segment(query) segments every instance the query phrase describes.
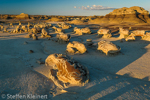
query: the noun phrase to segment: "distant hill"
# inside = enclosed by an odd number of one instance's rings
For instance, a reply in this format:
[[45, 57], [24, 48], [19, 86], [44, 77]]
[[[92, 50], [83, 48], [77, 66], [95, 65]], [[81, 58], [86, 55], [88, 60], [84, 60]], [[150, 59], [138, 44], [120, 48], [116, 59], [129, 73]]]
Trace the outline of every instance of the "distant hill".
[[22, 14], [16, 16], [17, 19], [29, 19], [29, 15], [24, 13], [20, 13]]
[[101, 18], [97, 18], [93, 20], [89, 21], [95, 23], [150, 23], [150, 21], [149, 12], [143, 8], [142, 7], [134, 6], [129, 8], [125, 7], [121, 8], [113, 10], [113, 11]]
[[119, 24], [123, 23], [124, 25], [124, 23], [131, 24], [129, 23], [133, 24], [146, 23], [150, 23], [150, 19], [149, 12], [143, 8], [138, 6], [134, 6], [129, 8], [125, 7], [117, 9], [115, 9], [111, 12], [110, 13], [105, 15], [106, 16], [68, 16], [52, 15], [30, 15], [23, 13], [22, 13], [18, 15], [2, 14], [0, 15], [0, 19], [26, 19], [39, 20], [56, 21], [68, 21], [73, 24], [78, 23], [82, 23], [87, 22], [95, 24], [100, 24], [105, 23], [110, 24], [108, 23], [113, 24]]

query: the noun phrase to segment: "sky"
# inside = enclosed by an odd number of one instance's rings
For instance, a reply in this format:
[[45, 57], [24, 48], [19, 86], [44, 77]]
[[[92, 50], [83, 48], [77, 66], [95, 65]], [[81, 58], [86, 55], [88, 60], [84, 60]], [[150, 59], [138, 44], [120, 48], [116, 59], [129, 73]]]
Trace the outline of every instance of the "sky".
[[86, 16], [101, 15], [105, 15], [111, 12], [115, 9], [125, 7], [139, 6], [144, 8], [144, 9], [149, 11], [150, 9], [150, 5], [149, 7], [150, 1], [150, 0], [0, 0], [0, 14], [16, 14], [25, 13], [31, 15], [71, 15], [76, 16], [74, 15], [82, 16]]

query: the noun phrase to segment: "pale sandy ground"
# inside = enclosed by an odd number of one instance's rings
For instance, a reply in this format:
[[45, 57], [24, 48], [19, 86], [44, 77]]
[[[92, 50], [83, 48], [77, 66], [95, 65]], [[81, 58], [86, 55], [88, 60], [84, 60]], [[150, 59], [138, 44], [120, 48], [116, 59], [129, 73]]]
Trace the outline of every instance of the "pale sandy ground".
[[[40, 39], [36, 41], [29, 38], [24, 38], [27, 33], [19, 33], [15, 34], [3, 33], [0, 32], [0, 95], [5, 94], [12, 94], [10, 95], [19, 94], [23, 95], [30, 94], [47, 95], [48, 99], [49, 100], [98, 100], [96, 99], [105, 100], [149, 100], [150, 98], [150, 42], [146, 41], [139, 40], [131, 42], [121, 42], [118, 38], [114, 37], [110, 39], [104, 39], [110, 41], [121, 47], [121, 52], [117, 55], [111, 55], [107, 56], [104, 54], [96, 51], [96, 47], [90, 48], [88, 46], [88, 53], [81, 55], [69, 55], [82, 64], [86, 66], [89, 70], [90, 75], [90, 79], [89, 83], [84, 86], [80, 87], [71, 87], [67, 89], [68, 93], [63, 93], [59, 95], [54, 96], [51, 94], [59, 94], [56, 87], [53, 83], [49, 78], [49, 69], [43, 64], [41, 65], [35, 62], [39, 59], [41, 59], [44, 61], [49, 54], [58, 53], [65, 53], [66, 48], [67, 44], [60, 44], [51, 40], [45, 39]], [[96, 30], [92, 30], [93, 34], [89, 35], [78, 36], [73, 34], [71, 29], [66, 31], [67, 34], [72, 34], [71, 42], [75, 40], [85, 43], [87, 38], [92, 38], [95, 45], [102, 39], [97, 37]], [[33, 50], [35, 53], [29, 53], [29, 50]], [[29, 44], [24, 44], [25, 40]], [[0, 100], [6, 100], [1, 98], [0, 98]]]

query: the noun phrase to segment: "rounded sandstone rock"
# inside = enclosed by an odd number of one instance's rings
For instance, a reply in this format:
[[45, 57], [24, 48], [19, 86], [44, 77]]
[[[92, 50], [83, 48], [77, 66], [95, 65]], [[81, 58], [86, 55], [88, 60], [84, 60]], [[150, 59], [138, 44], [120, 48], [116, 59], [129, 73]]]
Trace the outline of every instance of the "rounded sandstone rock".
[[120, 51], [122, 49], [111, 42], [109, 41], [103, 40], [99, 42], [98, 41], [98, 46], [97, 50], [101, 50], [102, 51], [107, 55], [109, 54], [107, 53], [116, 53]]
[[67, 47], [66, 51], [70, 53], [75, 54], [79, 53], [82, 54], [86, 52], [87, 50], [84, 44], [81, 43], [77, 41], [73, 41], [72, 43], [70, 42], [67, 46]]

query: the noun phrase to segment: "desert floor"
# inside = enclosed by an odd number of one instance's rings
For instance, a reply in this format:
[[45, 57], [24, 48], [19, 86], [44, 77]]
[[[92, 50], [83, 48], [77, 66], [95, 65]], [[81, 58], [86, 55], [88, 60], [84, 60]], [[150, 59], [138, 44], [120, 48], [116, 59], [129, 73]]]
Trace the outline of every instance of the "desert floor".
[[[39, 60], [45, 61], [48, 55], [55, 53], [61, 53], [65, 54], [67, 44], [61, 44], [52, 40], [54, 39], [52, 37], [49, 41], [47, 38], [39, 38], [39, 40], [32, 40], [32, 38], [24, 38], [29, 33], [2, 33], [0, 30], [0, 95], [7, 94], [15, 95], [16, 94], [21, 94], [23, 95], [30, 94], [47, 95], [47, 100], [98, 100], [96, 99], [105, 100], [138, 100], [150, 100], [150, 42], [141, 40], [137, 37], [136, 41], [127, 42], [123, 40], [121, 43], [119, 38], [118, 40], [118, 28], [114, 28], [120, 25], [102, 25], [103, 27], [111, 29], [113, 33], [113, 37], [108, 39], [104, 39], [97, 36], [97, 31], [101, 25], [95, 25], [89, 24], [87, 25], [71, 25], [74, 27], [76, 26], [81, 28], [84, 27], [88, 27], [92, 30], [92, 34], [88, 35], [84, 35], [80, 36], [76, 35], [72, 32], [73, 28], [65, 30], [66, 34], [71, 34], [71, 38], [70, 41], [79, 41], [85, 43], [87, 39], [92, 39], [94, 43], [94, 47], [87, 47], [88, 52], [84, 54], [80, 55], [72, 55], [68, 54], [69, 56], [74, 58], [75, 60], [84, 65], [88, 68], [90, 76], [90, 81], [85, 86], [77, 87], [71, 87], [66, 89], [67, 92], [62, 93], [59, 90], [49, 78], [49, 69], [43, 64], [36, 63]], [[121, 52], [115, 55], [109, 55], [107, 56], [103, 53], [97, 51], [97, 43], [101, 40], [108, 40], [121, 47]], [[133, 26], [132, 24], [133, 29], [145, 29], [146, 31], [150, 31], [150, 26], [146, 25], [139, 25]], [[56, 33], [53, 32], [51, 27], [49, 30], [51, 34], [55, 37]], [[7, 30], [9, 31], [13, 30], [15, 27], [11, 27]], [[33, 53], [29, 53], [29, 50], [33, 50]], [[7, 98], [3, 99], [0, 96], [0, 100], [4, 100]], [[130, 26], [123, 26], [127, 28]], [[54, 25], [57, 23], [51, 23]]]

